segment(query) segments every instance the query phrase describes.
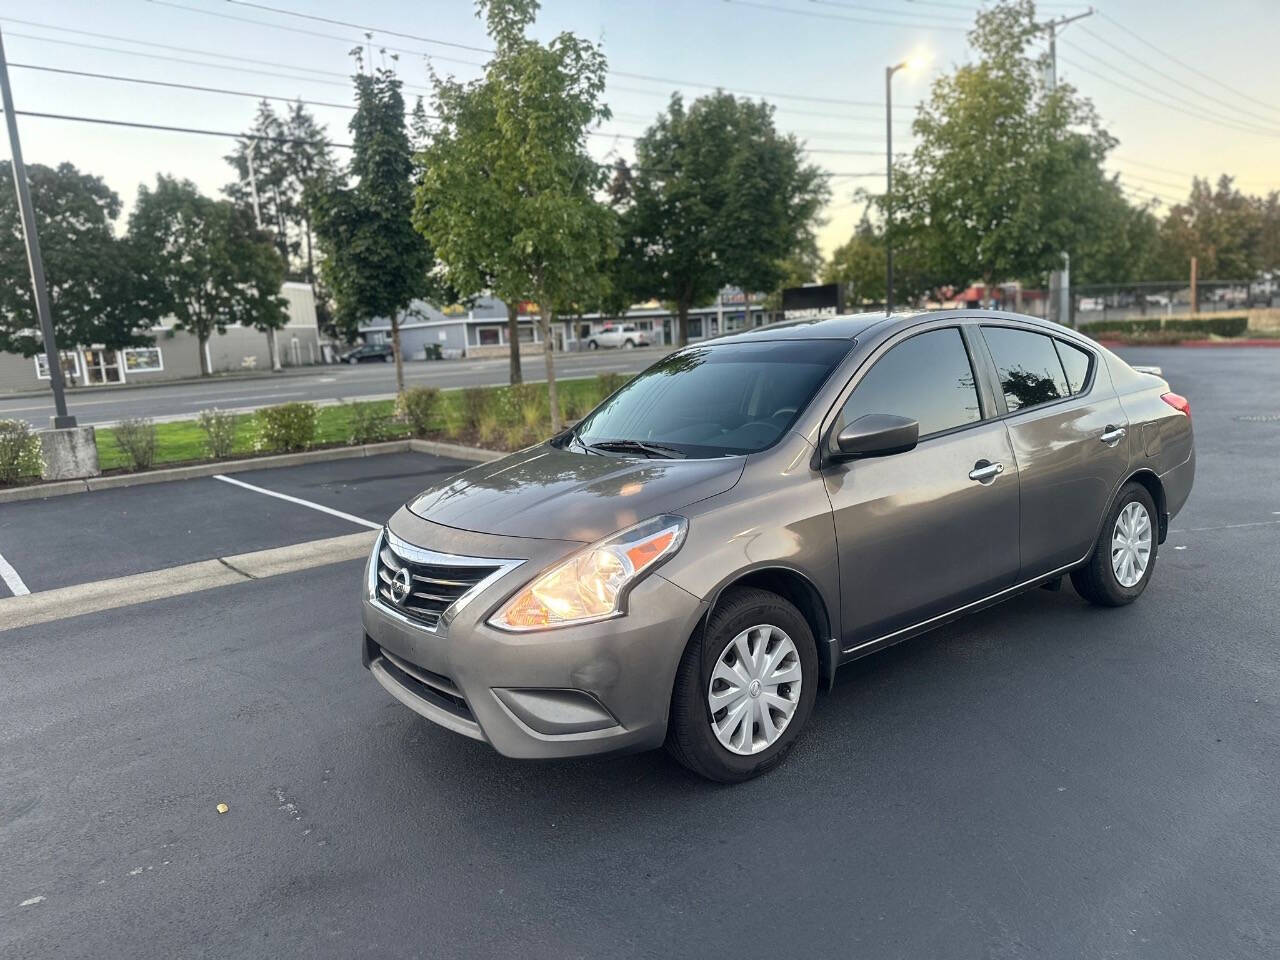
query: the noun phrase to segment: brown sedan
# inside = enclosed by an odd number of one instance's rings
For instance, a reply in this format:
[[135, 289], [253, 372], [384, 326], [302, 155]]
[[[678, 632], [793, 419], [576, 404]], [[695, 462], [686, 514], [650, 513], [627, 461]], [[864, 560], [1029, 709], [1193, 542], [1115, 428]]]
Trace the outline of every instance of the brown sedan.
[[1101, 606], [1135, 601], [1153, 576], [1158, 549], [1194, 482], [1194, 452], [1189, 405], [1158, 376], [1136, 370], [1078, 332], [1032, 318], [997, 312], [951, 311], [887, 317], [860, 315], [763, 328], [684, 349], [659, 361], [605, 401], [570, 432], [427, 489], [392, 517], [369, 558], [364, 593], [364, 663], [391, 694], [421, 715], [516, 758], [574, 756], [667, 746], [680, 762], [714, 780], [737, 781], [762, 773], [784, 758], [838, 666], [1028, 589], [1069, 578], [1082, 597]]

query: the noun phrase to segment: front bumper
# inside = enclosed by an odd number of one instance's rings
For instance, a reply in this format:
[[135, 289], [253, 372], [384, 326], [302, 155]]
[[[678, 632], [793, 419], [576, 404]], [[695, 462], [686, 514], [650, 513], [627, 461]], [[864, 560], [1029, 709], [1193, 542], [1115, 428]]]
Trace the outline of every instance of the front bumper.
[[663, 743], [676, 667], [707, 604], [654, 573], [640, 582], [627, 599], [627, 615], [604, 621], [533, 633], [510, 633], [488, 626], [487, 619], [505, 599], [539, 573], [582, 546], [574, 542], [501, 537], [442, 527], [401, 509], [388, 526], [401, 539], [443, 553], [477, 557], [529, 558], [447, 614], [435, 630], [410, 622], [372, 595], [368, 568], [362, 594], [364, 635], [363, 660], [380, 684], [405, 705], [443, 727], [490, 744], [507, 757], [552, 758], [647, 749]]

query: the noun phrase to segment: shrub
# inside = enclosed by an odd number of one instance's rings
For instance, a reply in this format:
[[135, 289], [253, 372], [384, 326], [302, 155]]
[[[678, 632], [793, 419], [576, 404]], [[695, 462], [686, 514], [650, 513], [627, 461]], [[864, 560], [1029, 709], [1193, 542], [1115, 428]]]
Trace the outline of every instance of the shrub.
[[491, 409], [491, 391], [484, 388], [467, 388], [462, 391], [462, 401], [463, 423], [465, 428], [478, 430], [482, 419]]
[[1085, 332], [1094, 337], [1147, 335], [1151, 339], [1161, 339], [1167, 342], [1213, 335], [1230, 338], [1244, 335], [1248, 325], [1248, 315], [1230, 314], [1202, 315], [1185, 319], [1149, 317], [1101, 321], [1084, 328]]
[[388, 416], [379, 403], [354, 401], [345, 405], [349, 408], [348, 435], [348, 442], [354, 444], [374, 443], [388, 439], [389, 433]]
[[441, 401], [439, 389], [430, 387], [413, 387], [398, 395], [396, 407], [397, 415], [407, 420], [413, 437], [423, 438], [440, 426], [441, 412]]
[[486, 444], [490, 443], [497, 437], [500, 427], [497, 416], [491, 412], [484, 412], [480, 417], [475, 429], [479, 440]]
[[206, 447], [210, 456], [216, 459], [224, 459], [232, 455], [236, 436], [236, 414], [215, 409], [201, 410], [197, 416], [198, 427], [204, 432]]
[[526, 425], [520, 424], [515, 424], [506, 427], [503, 433], [504, 444], [508, 450], [517, 450], [534, 442], [532, 429]]
[[307, 449], [313, 443], [316, 432], [316, 408], [313, 404], [296, 402], [261, 409], [256, 413], [257, 429], [256, 449], [287, 452]]
[[610, 372], [598, 374], [596, 380], [600, 400], [605, 399], [630, 381], [631, 377], [620, 373]]
[[156, 443], [156, 428], [153, 421], [146, 417], [125, 419], [119, 422], [114, 429], [113, 434], [116, 445], [127, 459], [132, 469], [137, 470], [149, 469], [154, 462]]
[[44, 467], [39, 437], [24, 420], [0, 420], [0, 484], [12, 484], [24, 477], [40, 475]]

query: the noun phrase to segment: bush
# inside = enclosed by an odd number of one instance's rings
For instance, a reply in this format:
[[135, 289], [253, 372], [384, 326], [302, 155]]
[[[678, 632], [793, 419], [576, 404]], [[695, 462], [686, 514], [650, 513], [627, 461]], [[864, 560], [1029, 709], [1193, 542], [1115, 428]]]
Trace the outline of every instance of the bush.
[[601, 401], [605, 399], [630, 381], [631, 377], [620, 373], [611, 372], [598, 374], [596, 380]]
[[39, 437], [25, 421], [13, 420], [0, 420], [0, 484], [12, 484], [25, 477], [40, 475], [44, 467]]
[[1083, 330], [1094, 337], [1147, 335], [1148, 339], [1160, 339], [1167, 342], [1213, 335], [1230, 338], [1244, 335], [1248, 325], [1248, 315], [1232, 314], [1202, 315], [1185, 319], [1155, 318], [1137, 318], [1117, 320], [1109, 320], [1086, 326]]
[[396, 407], [397, 415], [407, 420], [413, 437], [422, 438], [441, 428], [441, 399], [439, 389], [430, 387], [413, 387], [398, 395]]
[[463, 427], [473, 430], [479, 429], [480, 421], [491, 411], [491, 390], [484, 388], [467, 388], [462, 391], [462, 401]]
[[232, 454], [236, 437], [236, 414], [215, 409], [201, 410], [197, 416], [197, 424], [204, 433], [206, 446], [209, 455], [215, 459], [225, 459]]
[[256, 413], [257, 427], [256, 449], [285, 452], [304, 450], [312, 445], [316, 432], [316, 408], [313, 404], [295, 402], [261, 409]]
[[389, 435], [388, 418], [378, 403], [353, 401], [347, 405], [350, 413], [349, 421], [348, 442], [354, 444], [376, 443], [386, 440]]
[[125, 419], [119, 422], [113, 430], [115, 443], [128, 461], [133, 470], [148, 470], [154, 462], [156, 443], [156, 428], [153, 421], [146, 417]]
[[497, 416], [491, 412], [486, 412], [481, 415], [475, 428], [479, 440], [485, 444], [491, 443], [497, 436], [501, 428]]

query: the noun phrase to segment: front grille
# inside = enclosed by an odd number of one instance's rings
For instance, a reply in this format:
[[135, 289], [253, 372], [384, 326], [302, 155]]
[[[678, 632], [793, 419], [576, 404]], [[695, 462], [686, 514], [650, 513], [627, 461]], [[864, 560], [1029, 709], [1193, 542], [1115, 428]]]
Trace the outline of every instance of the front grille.
[[[400, 555], [384, 540], [379, 553], [377, 568], [377, 591], [379, 598], [394, 609], [432, 629], [437, 626], [445, 610], [484, 579], [499, 569], [498, 565], [471, 565], [429, 564], [412, 560]], [[407, 570], [410, 578], [410, 593], [397, 601], [393, 592], [394, 580], [401, 570]]]
[[475, 719], [466, 700], [451, 679], [408, 662], [379, 647], [378, 652], [388, 674], [403, 687], [422, 699], [460, 718], [474, 723]]

